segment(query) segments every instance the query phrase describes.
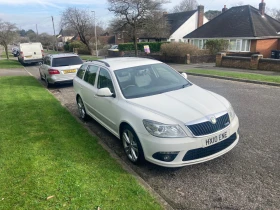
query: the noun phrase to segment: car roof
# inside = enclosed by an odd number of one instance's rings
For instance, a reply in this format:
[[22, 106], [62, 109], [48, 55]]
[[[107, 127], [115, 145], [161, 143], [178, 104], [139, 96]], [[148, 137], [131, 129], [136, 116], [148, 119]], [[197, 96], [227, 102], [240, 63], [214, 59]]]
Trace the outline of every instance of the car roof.
[[48, 56], [52, 57], [53, 58], [69, 57], [77, 56], [79, 55], [72, 53], [61, 53], [59, 54], [49, 54]]
[[89, 61], [84, 63], [91, 64], [96, 64], [105, 66], [111, 70], [113, 70], [112, 71], [121, 69], [126, 68], [138, 66], [153, 64], [162, 63], [162, 62], [155, 60], [146, 58], [132, 57], [117, 57], [119, 58], [114, 58], [102, 59], [94, 61]]

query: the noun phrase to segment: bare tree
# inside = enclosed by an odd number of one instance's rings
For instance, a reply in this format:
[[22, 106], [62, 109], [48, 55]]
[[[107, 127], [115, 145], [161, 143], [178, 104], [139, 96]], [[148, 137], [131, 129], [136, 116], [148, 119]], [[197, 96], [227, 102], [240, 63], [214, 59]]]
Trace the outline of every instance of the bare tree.
[[53, 41], [53, 36], [46, 33], [43, 33], [39, 34], [38, 38], [39, 42], [41, 42], [43, 46], [48, 48], [49, 47], [54, 44]]
[[61, 25], [63, 28], [67, 28], [75, 30], [78, 34], [80, 38], [81, 42], [83, 42], [86, 46], [89, 51], [92, 52], [93, 47], [91, 43], [91, 41], [94, 37], [95, 36], [94, 32], [93, 23], [93, 19], [91, 14], [89, 10], [78, 9], [74, 7], [67, 7], [62, 14], [61, 21]]
[[208, 20], [212, 20], [213, 19], [222, 13], [222, 11], [214, 10], [209, 10], [205, 12], [205, 16]]
[[1, 19], [0, 21], [0, 44], [4, 46], [6, 52], [6, 56], [8, 60], [9, 59], [8, 46], [8, 44], [12, 43], [14, 40], [18, 35], [17, 31], [17, 27], [13, 24], [9, 22], [3, 22]]
[[170, 26], [165, 15], [160, 11], [155, 11], [155, 12], [148, 16], [147, 19], [146, 23], [143, 25], [143, 29], [141, 34], [143, 37], [160, 38], [167, 38], [171, 35], [170, 32]]
[[121, 30], [122, 29], [127, 29], [132, 33], [130, 33], [133, 38], [134, 45], [135, 49], [135, 56], [138, 56], [137, 43], [137, 37], [139, 34], [139, 32], [143, 26], [147, 21], [149, 16], [155, 12], [157, 11], [161, 11], [162, 9], [162, 5], [167, 2], [164, 0], [108, 0], [109, 6], [109, 11], [113, 12], [116, 18], [115, 24], [116, 22], [119, 26], [117, 27]]
[[182, 0], [178, 5], [174, 6], [172, 12], [176, 13], [178, 12], [189, 11], [197, 9], [198, 5], [198, 4], [197, 0]]
[[277, 20], [280, 21], [280, 9], [274, 9], [266, 8], [266, 13]]

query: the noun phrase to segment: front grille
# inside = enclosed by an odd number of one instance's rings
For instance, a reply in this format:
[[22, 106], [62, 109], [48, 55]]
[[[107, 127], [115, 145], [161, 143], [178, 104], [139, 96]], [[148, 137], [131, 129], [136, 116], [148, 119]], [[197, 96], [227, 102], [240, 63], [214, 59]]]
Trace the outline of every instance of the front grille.
[[230, 121], [228, 113], [226, 114], [221, 116], [216, 119], [216, 123], [214, 124], [208, 121], [196, 124], [191, 125], [187, 125], [187, 126], [195, 136], [201, 136], [213, 133], [218, 131], [221, 130], [229, 125]]
[[183, 161], [188, 161], [197, 159], [206, 157], [212, 155], [221, 151], [225, 149], [231, 145], [236, 139], [237, 138], [237, 134], [235, 133], [228, 138], [218, 143], [211, 146], [205, 148], [201, 148], [190, 150], [186, 153], [183, 159]]

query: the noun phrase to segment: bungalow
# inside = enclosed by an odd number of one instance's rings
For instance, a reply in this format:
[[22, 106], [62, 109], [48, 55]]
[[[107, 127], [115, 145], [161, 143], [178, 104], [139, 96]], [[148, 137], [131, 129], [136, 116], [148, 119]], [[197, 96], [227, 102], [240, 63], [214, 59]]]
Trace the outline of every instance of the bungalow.
[[204, 24], [208, 22], [208, 20], [204, 15], [204, 6], [200, 5], [199, 5], [197, 9], [198, 10], [187, 11], [176, 13], [171, 13], [169, 14], [165, 12], [164, 15], [170, 27], [170, 36], [168, 37], [155, 38], [153, 37], [141, 37], [139, 38], [139, 42], [144, 42], [161, 41], [182, 42], [184, 41], [183, 37], [187, 34], [198, 28]]
[[224, 8], [222, 14], [213, 19], [201, 27], [184, 36], [184, 40], [195, 45], [201, 49], [204, 48], [204, 44], [210, 39], [223, 39], [229, 41], [229, 47], [228, 51], [235, 52], [259, 52], [265, 57], [270, 57], [271, 53], [271, 50], [275, 50], [280, 49], [280, 22], [271, 17], [265, 13], [265, 4], [263, 0], [259, 5], [259, 10], [249, 5], [233, 7], [230, 9]]

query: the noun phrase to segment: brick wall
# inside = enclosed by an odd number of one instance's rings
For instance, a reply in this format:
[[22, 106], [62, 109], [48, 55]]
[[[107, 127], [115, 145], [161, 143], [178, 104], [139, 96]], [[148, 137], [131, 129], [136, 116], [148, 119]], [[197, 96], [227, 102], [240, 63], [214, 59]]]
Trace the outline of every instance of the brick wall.
[[276, 71], [280, 71], [280, 59], [261, 59], [259, 60], [258, 69], [261, 70]]
[[250, 66], [251, 58], [245, 57], [226, 56], [222, 57], [222, 59], [221, 66], [225, 67], [238, 68], [246, 69], [250, 69]]
[[[277, 50], [278, 46], [278, 39], [268, 39], [264, 40], [256, 40], [256, 50], [253, 50], [256, 51], [260, 52], [260, 54], [262, 54], [264, 58], [270, 58], [271, 54], [271, 50]], [[251, 48], [251, 51], [254, 51], [252, 50]], [[251, 45], [252, 47], [252, 44]]]
[[255, 54], [250, 57], [230, 56], [226, 56], [226, 53], [218, 53], [216, 56], [216, 66], [220, 67], [224, 67], [237, 68], [246, 69], [274, 71], [279, 71], [280, 73], [280, 59], [277, 59], [263, 58], [263, 55], [259, 54]]
[[251, 40], [251, 44], [250, 49], [251, 52], [256, 52], [257, 40]]

